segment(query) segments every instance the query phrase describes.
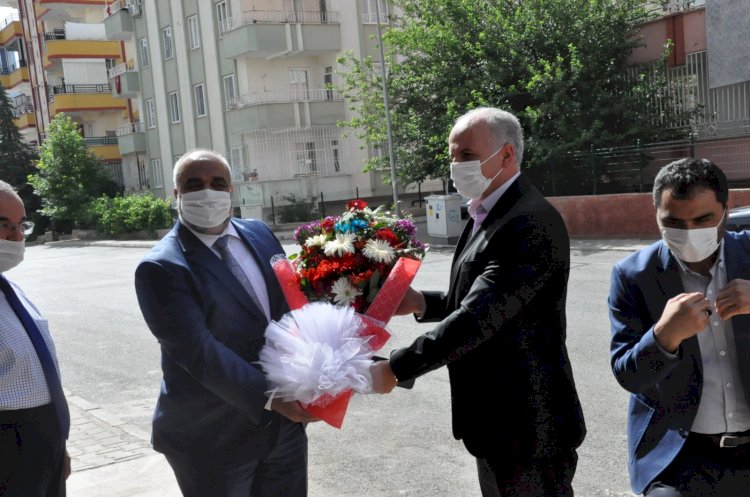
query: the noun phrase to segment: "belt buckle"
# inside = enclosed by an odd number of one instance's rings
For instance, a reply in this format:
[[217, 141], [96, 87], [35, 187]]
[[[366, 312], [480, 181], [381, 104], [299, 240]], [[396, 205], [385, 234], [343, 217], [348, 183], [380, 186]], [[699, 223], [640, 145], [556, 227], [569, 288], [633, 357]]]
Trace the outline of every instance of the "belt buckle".
[[719, 443], [719, 448], [735, 448], [742, 444], [739, 440], [746, 438], [741, 436], [728, 434], [722, 434]]

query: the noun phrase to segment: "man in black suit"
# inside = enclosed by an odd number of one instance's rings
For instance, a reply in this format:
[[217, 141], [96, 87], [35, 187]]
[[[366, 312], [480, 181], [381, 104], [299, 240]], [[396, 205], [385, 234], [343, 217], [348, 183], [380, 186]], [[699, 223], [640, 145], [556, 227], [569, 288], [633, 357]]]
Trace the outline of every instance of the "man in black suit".
[[584, 422], [565, 345], [566, 331], [565, 301], [569, 268], [569, 237], [561, 216], [519, 171], [523, 150], [522, 128], [515, 116], [499, 109], [480, 107], [458, 118], [450, 134], [451, 176], [459, 193], [472, 199], [469, 206], [470, 219], [459, 240], [453, 260], [449, 292], [418, 292], [410, 288], [397, 313], [414, 313], [419, 322], [438, 322], [434, 330], [417, 338], [411, 346], [394, 351], [389, 360], [373, 364], [371, 369], [375, 391], [386, 394], [397, 384], [448, 365], [453, 409], [453, 433], [477, 459], [482, 496], [573, 496], [572, 481], [577, 462], [576, 450], [585, 436]]

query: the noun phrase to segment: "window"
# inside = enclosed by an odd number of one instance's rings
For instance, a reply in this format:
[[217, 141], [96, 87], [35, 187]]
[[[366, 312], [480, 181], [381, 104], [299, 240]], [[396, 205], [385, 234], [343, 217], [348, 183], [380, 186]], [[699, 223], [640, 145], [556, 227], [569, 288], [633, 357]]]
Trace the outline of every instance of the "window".
[[179, 99], [178, 92], [172, 92], [168, 94], [169, 98], [170, 120], [172, 124], [181, 122], [180, 108], [179, 103]]
[[225, 1], [217, 3], [216, 7], [218, 27], [220, 33], [224, 33], [229, 31], [229, 27], [228, 23], [230, 15], [228, 3]]
[[333, 81], [333, 66], [326, 66], [324, 70], [324, 85], [326, 97], [326, 100], [333, 100], [333, 87], [332, 89]]
[[298, 175], [304, 176], [317, 175], [318, 168], [317, 167], [317, 156], [314, 142], [297, 142], [295, 145], [295, 152], [298, 169]]
[[301, 68], [289, 68], [290, 93], [291, 99], [297, 101], [309, 99], [308, 92], [308, 73], [307, 69]]
[[153, 99], [147, 99], [145, 102], [146, 105], [147, 123], [148, 128], [156, 128], [157, 124], [156, 119], [156, 115], [154, 101]]
[[200, 47], [200, 34], [198, 20], [196, 15], [188, 17], [187, 22], [188, 20], [189, 45], [191, 50], [196, 49]]
[[141, 68], [145, 68], [149, 67], [149, 58], [148, 41], [145, 37], [139, 39], [140, 52], [140, 56]]
[[207, 115], [206, 107], [205, 102], [205, 93], [204, 84], [200, 84], [194, 85], [194, 92], [196, 112], [197, 117], [202, 117]]
[[173, 43], [172, 38], [172, 33], [171, 26], [166, 26], [168, 27], [162, 29], [163, 49], [165, 61], [174, 57]]
[[149, 184], [148, 175], [147, 176], [145, 161], [138, 159], [137, 161], [138, 183], [138, 189], [141, 190], [149, 188]]
[[[362, 22], [365, 24], [377, 24], [378, 21], [377, 16], [377, 9], [379, 9], [380, 19], [380, 23], [388, 23], [388, 10], [386, 0], [362, 0]], [[375, 2], [379, 4], [376, 6]]]
[[162, 188], [163, 186], [162, 177], [162, 173], [160, 159], [151, 159], [151, 172], [153, 179], [154, 188]]
[[331, 146], [333, 154], [334, 168], [335, 172], [340, 172], [340, 164], [339, 145], [338, 140], [331, 140]]
[[224, 77], [224, 89], [225, 95], [226, 109], [229, 110], [235, 108], [235, 100], [237, 96], [236, 81], [234, 73]]
[[232, 176], [233, 181], [243, 181], [243, 161], [242, 146], [232, 147], [230, 150], [230, 165]]

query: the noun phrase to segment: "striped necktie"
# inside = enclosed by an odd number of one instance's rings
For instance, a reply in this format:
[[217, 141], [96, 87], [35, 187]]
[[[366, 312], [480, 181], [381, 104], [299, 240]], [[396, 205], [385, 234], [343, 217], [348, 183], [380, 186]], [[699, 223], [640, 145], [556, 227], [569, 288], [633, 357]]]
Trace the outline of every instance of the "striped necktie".
[[218, 250], [221, 255], [222, 261], [243, 287], [253, 302], [265, 316], [265, 311], [248, 277], [238, 261], [231, 252], [228, 245], [229, 239], [231, 235], [223, 235], [214, 242], [213, 246]]

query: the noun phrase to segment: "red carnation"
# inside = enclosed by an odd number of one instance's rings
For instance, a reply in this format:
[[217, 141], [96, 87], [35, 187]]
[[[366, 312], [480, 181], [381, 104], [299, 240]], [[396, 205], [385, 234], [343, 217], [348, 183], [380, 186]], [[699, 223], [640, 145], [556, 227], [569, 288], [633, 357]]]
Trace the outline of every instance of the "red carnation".
[[358, 199], [347, 201], [346, 206], [349, 211], [353, 209], [358, 210], [362, 210], [366, 208], [367, 204], [364, 200]]
[[376, 237], [383, 240], [387, 241], [392, 247], [396, 247], [400, 242], [398, 236], [391, 230], [387, 228], [382, 228], [384, 229], [379, 229], [376, 233]]

